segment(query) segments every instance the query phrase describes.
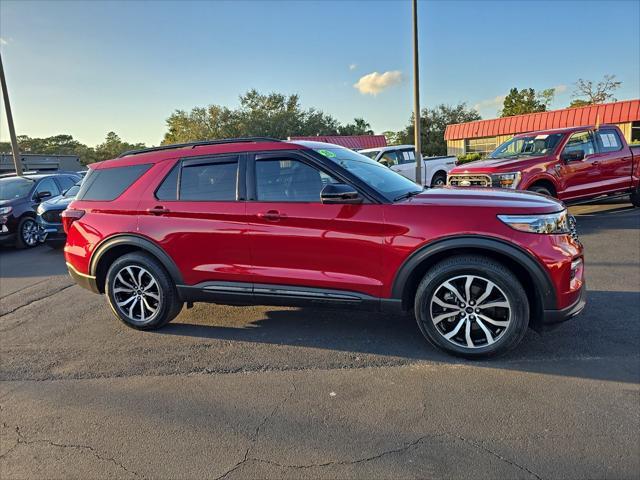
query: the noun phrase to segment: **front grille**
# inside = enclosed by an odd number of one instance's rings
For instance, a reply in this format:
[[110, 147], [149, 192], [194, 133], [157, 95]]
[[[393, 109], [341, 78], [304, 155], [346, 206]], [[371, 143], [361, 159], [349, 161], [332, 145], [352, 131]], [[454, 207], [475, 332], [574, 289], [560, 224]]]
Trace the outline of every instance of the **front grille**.
[[61, 216], [62, 210], [51, 210], [43, 213], [42, 216], [43, 220], [49, 223], [62, 223]]
[[568, 219], [569, 233], [573, 240], [579, 243], [580, 243], [577, 228], [577, 223], [575, 217], [572, 215], [568, 215]]
[[448, 182], [447, 182], [449, 186], [466, 187], [491, 187], [492, 185], [491, 179], [489, 175], [479, 174], [481, 175], [461, 174], [454, 174], [448, 176]]

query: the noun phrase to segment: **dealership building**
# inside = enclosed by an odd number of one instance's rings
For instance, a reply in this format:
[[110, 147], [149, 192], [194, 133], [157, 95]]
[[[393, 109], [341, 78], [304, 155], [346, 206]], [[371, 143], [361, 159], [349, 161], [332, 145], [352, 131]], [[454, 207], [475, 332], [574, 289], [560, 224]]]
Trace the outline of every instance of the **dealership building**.
[[448, 125], [445, 132], [445, 137], [448, 155], [461, 155], [469, 153], [479, 153], [485, 155], [491, 152], [499, 145], [517, 134], [533, 131], [600, 124], [615, 124], [621, 129], [628, 142], [640, 142], [640, 100], [631, 100], [574, 108], [520, 115], [501, 118]]

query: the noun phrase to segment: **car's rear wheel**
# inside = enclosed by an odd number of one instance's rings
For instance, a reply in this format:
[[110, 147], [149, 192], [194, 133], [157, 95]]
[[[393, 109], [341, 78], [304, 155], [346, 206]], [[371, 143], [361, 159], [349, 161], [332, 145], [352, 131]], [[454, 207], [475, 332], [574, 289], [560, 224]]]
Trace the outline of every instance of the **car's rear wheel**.
[[171, 278], [160, 263], [150, 255], [136, 252], [124, 255], [113, 262], [107, 273], [105, 285], [107, 297], [112, 310], [117, 317], [127, 325], [134, 328], [144, 330], [157, 329], [167, 324], [177, 316], [182, 307], [176, 288]]
[[34, 219], [30, 217], [25, 217], [20, 220], [18, 226], [16, 240], [16, 247], [21, 249], [34, 247], [39, 243], [39, 229], [38, 225]]
[[433, 178], [431, 183], [431, 187], [441, 187], [445, 185], [446, 185], [446, 174], [441, 173], [437, 173]]
[[469, 358], [480, 358], [504, 353], [517, 345], [526, 333], [529, 317], [529, 306], [526, 294], [520, 283], [513, 273], [501, 264], [489, 258], [475, 256], [458, 256], [442, 261], [429, 270], [419, 285], [415, 300], [415, 311], [420, 330], [431, 343], [452, 354]]

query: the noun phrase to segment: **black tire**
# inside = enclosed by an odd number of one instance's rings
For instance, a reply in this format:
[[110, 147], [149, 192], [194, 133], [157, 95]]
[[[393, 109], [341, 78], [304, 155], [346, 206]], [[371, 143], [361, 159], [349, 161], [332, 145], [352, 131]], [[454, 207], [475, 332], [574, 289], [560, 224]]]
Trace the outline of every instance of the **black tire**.
[[[109, 268], [106, 276], [105, 289], [109, 304], [115, 316], [128, 326], [140, 330], [154, 330], [162, 327], [174, 319], [180, 312], [183, 304], [180, 300], [173, 280], [163, 267], [154, 257], [142, 252], [133, 252], [117, 258]], [[148, 290], [142, 290], [147, 283], [151, 284], [151, 278], [156, 282], [157, 288], [153, 286]], [[142, 274], [141, 281], [132, 281], [142, 269], [147, 272]], [[146, 318], [143, 314], [154, 312]], [[130, 300], [129, 304], [122, 305], [126, 300]], [[130, 309], [133, 304], [133, 313]], [[135, 290], [129, 289], [131, 285]], [[133, 276], [128, 272], [134, 272]]]
[[[489, 357], [505, 353], [516, 346], [523, 338], [527, 330], [529, 319], [529, 305], [526, 293], [515, 275], [503, 265], [487, 257], [472, 255], [464, 255], [454, 257], [441, 261], [430, 269], [418, 286], [414, 307], [417, 323], [422, 333], [428, 341], [437, 347], [454, 355], [472, 359]], [[446, 282], [458, 289], [461, 281], [466, 288], [467, 277], [473, 277], [469, 289], [470, 302], [467, 297], [465, 288], [460, 292], [468, 303], [464, 309], [460, 309], [462, 302], [457, 300], [452, 290], [442, 285]], [[491, 293], [482, 301], [482, 305], [502, 303], [502, 296], [506, 299], [509, 308], [497, 307], [481, 307], [475, 304], [475, 299], [482, 300], [483, 284], [485, 293], [488, 289]], [[459, 313], [455, 315], [448, 315], [457, 310], [441, 307], [433, 298], [437, 295], [441, 295], [445, 292], [444, 299], [437, 297], [440, 302], [454, 302]], [[434, 323], [434, 309], [442, 309], [435, 317], [447, 316], [445, 320]], [[487, 315], [492, 320], [504, 325], [504, 328], [487, 322]], [[474, 347], [469, 347], [466, 335], [468, 322], [469, 336]], [[488, 328], [493, 344], [489, 340], [483, 328]], [[452, 333], [456, 333], [450, 340], [444, 337]], [[447, 291], [454, 300], [446, 300]], [[470, 313], [470, 305], [475, 305]], [[490, 281], [494, 285], [489, 288]], [[459, 344], [465, 342], [464, 346]]]
[[546, 187], [539, 185], [533, 185], [527, 190], [529, 191], [552, 197], [554, 197], [554, 196], [550, 190]]
[[38, 245], [39, 241], [37, 233], [38, 227], [37, 223], [33, 217], [25, 216], [19, 221], [16, 233], [16, 248], [20, 249], [31, 248]]
[[447, 178], [445, 173], [439, 172], [440, 173], [436, 173], [432, 179], [431, 186], [432, 188], [437, 187], [445, 186], [446, 184]]
[[630, 200], [633, 206], [636, 207], [640, 207], [640, 189], [639, 189], [630, 194]]

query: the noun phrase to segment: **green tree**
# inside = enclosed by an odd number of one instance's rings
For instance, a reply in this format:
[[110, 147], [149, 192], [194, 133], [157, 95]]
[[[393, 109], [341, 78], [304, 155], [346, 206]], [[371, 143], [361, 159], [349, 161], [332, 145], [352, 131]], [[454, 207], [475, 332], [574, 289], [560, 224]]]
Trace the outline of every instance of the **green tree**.
[[543, 98], [541, 99], [540, 95], [536, 93], [534, 89], [530, 88], [519, 90], [513, 87], [505, 98], [503, 104], [503, 108], [499, 115], [502, 117], [507, 117], [516, 115], [532, 113], [546, 111], [546, 99], [550, 104], [552, 100], [548, 100], [549, 95], [548, 91], [553, 89], [546, 90], [543, 92], [547, 92], [547, 99]]
[[370, 124], [361, 118], [355, 118], [354, 123], [350, 123], [339, 127], [338, 132], [339, 135], [373, 135], [374, 133], [371, 129]]
[[381, 134], [385, 136], [387, 144], [390, 145], [398, 145], [402, 143], [402, 132], [389, 131], [385, 131]]
[[570, 107], [578, 107], [603, 103], [613, 101], [617, 101], [613, 94], [623, 83], [616, 80], [616, 76], [607, 74], [602, 80], [596, 83], [589, 80], [585, 80], [581, 78], [576, 82], [573, 94], [574, 100], [571, 102]]
[[[421, 111], [421, 130], [422, 152], [425, 156], [447, 155], [447, 146], [444, 137], [445, 130], [447, 125], [478, 120], [482, 118], [476, 110], [468, 108], [465, 102], [454, 106], [440, 104], [433, 108], [426, 108]], [[405, 129], [398, 133], [397, 140], [403, 144], [414, 144], [414, 123], [412, 114], [410, 123]]]
[[122, 141], [118, 135], [114, 132], [108, 132], [103, 143], [95, 146], [95, 160], [100, 161], [114, 158], [126, 151], [145, 148], [144, 143], [139, 143], [133, 144]]
[[221, 138], [259, 136], [265, 136], [283, 139], [291, 136], [340, 135], [373, 134], [370, 126], [364, 119], [358, 118], [352, 123], [342, 126], [334, 117], [314, 108], [303, 109], [298, 95], [287, 95], [276, 93], [263, 94], [253, 89], [240, 96], [240, 106], [236, 109], [215, 105], [194, 108], [190, 111], [177, 110], [166, 120], [167, 128], [162, 144]]

